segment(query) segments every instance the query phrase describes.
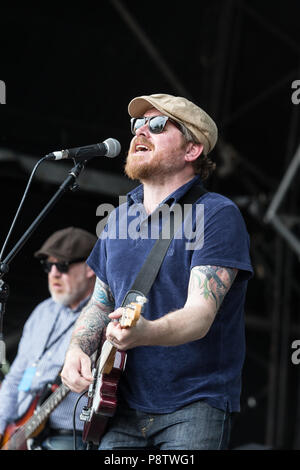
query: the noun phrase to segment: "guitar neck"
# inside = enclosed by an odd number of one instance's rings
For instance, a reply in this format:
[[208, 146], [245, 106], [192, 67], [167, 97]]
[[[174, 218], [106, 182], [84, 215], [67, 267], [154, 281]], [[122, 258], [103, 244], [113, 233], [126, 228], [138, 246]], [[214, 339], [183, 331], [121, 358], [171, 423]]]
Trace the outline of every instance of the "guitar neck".
[[41, 407], [34, 410], [33, 414], [24, 424], [17, 428], [15, 432], [10, 436], [8, 436], [8, 440], [6, 440], [4, 444], [3, 449], [8, 450], [17, 450], [24, 449], [24, 443], [26, 449], [26, 442], [30, 437], [34, 436], [36, 431], [43, 425], [51, 413], [59, 404], [65, 397], [70, 391], [63, 383], [51, 394], [41, 406]]
[[106, 366], [107, 366], [108, 362], [112, 361], [113, 363], [113, 358], [115, 353], [117, 350], [112, 344], [110, 341], [106, 340], [103, 344], [102, 347], [101, 354], [98, 360], [97, 369], [98, 375], [103, 373]]
[[65, 384], [61, 384], [47, 399], [41, 406], [23, 426], [22, 426], [25, 437], [27, 439], [32, 436], [35, 430], [39, 428], [39, 427], [49, 416], [53, 410], [57, 407], [70, 391], [71, 390], [64, 385]]
[[[143, 305], [147, 300], [146, 297], [138, 296], [136, 302], [132, 302], [124, 308], [124, 312], [120, 320], [121, 328], [129, 328], [135, 325], [138, 320], [140, 316]], [[117, 350], [108, 339], [103, 344], [101, 349], [101, 353], [96, 365], [97, 372], [96, 373], [98, 376], [103, 373], [109, 373], [113, 365], [114, 361], [115, 354]]]

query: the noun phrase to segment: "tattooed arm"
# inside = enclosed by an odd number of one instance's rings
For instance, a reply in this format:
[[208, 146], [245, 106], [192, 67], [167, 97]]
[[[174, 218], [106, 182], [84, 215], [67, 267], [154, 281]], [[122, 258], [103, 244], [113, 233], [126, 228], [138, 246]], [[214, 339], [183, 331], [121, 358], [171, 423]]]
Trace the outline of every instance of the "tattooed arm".
[[83, 309], [78, 319], [75, 324], [69, 348], [76, 346], [79, 346], [86, 354], [91, 355], [96, 349], [99, 343], [101, 336], [103, 330], [110, 320], [108, 314], [114, 310], [114, 301], [112, 295], [108, 286], [97, 278], [93, 294], [87, 306]]
[[108, 314], [114, 310], [114, 299], [108, 286], [97, 278], [93, 294], [88, 304], [82, 311], [75, 324], [68, 350], [67, 351], [64, 366], [61, 375], [63, 383], [68, 386], [71, 390], [79, 393], [86, 389], [93, 380], [91, 372], [91, 362], [90, 357], [97, 348], [101, 337], [101, 333], [110, 320]]
[[187, 304], [197, 303], [199, 300], [203, 300], [210, 304], [215, 315], [219, 308], [226, 294], [230, 288], [236, 276], [238, 269], [204, 265], [206, 266], [197, 266], [192, 269], [190, 277], [188, 292]]
[[[122, 330], [115, 324], [110, 324], [108, 328], [108, 335], [116, 338], [115, 345], [120, 349], [128, 349], [140, 345], [153, 345], [172, 346], [182, 344], [199, 339], [205, 336], [212, 324], [216, 314], [226, 294], [230, 288], [237, 274], [237, 269], [204, 265], [206, 266], [197, 266], [192, 269], [190, 277], [187, 299], [183, 308], [169, 313], [154, 321], [149, 321], [141, 317], [136, 326], [126, 331]], [[110, 315], [110, 318], [117, 318], [116, 311]]]

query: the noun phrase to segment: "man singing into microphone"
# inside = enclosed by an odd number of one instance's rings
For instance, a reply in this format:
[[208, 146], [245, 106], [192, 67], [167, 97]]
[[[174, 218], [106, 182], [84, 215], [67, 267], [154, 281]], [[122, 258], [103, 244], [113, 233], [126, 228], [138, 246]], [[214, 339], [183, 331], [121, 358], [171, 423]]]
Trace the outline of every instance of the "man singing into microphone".
[[[232, 201], [221, 195], [202, 191], [202, 181], [210, 175], [215, 166], [208, 156], [217, 142], [217, 126], [206, 112], [187, 99], [164, 94], [136, 97], [128, 104], [133, 136], [129, 149], [125, 171], [129, 178], [139, 180], [142, 184], [128, 194], [126, 208], [129, 213], [134, 204], [139, 204], [141, 215], [140, 227], [152, 228], [153, 215], [164, 205], [171, 208], [192, 188], [199, 188], [199, 196], [194, 206], [204, 204], [204, 233], [203, 244], [187, 250], [185, 237], [174, 236], [156, 279], [150, 291], [144, 311], [135, 326], [124, 330], [117, 321], [124, 310], [120, 306], [143, 264], [155, 241], [150, 237], [111, 237], [109, 231], [102, 233], [87, 262], [96, 273], [97, 279], [91, 301], [83, 311], [76, 323], [62, 373], [63, 382], [76, 392], [84, 391], [92, 381], [90, 356], [98, 346], [102, 330], [108, 322], [106, 336], [116, 348], [127, 352], [127, 362], [118, 387], [119, 399], [118, 406], [100, 442], [100, 449], [114, 449], [155, 448], [163, 450], [227, 449], [229, 440], [231, 414], [240, 410], [241, 375], [245, 352], [244, 309], [247, 283], [252, 274], [249, 252], [249, 237], [240, 211]], [[193, 229], [201, 230], [194, 219]], [[120, 208], [113, 215], [117, 221]]]

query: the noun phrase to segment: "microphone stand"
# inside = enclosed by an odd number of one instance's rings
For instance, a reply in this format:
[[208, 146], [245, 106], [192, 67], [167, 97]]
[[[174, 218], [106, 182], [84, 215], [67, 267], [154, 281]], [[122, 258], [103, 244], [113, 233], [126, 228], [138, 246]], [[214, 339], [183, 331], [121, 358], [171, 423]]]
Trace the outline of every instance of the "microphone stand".
[[10, 290], [8, 284], [2, 279], [9, 271], [9, 264], [25, 244], [37, 227], [50, 211], [56, 203], [68, 189], [73, 191], [79, 187], [76, 180], [84, 168], [86, 161], [76, 163], [74, 159], [75, 166], [70, 170], [69, 175], [61, 185], [60, 187], [48, 203], [26, 231], [3, 261], [0, 260], [0, 368], [5, 362], [5, 343], [3, 339], [3, 317], [5, 312]]

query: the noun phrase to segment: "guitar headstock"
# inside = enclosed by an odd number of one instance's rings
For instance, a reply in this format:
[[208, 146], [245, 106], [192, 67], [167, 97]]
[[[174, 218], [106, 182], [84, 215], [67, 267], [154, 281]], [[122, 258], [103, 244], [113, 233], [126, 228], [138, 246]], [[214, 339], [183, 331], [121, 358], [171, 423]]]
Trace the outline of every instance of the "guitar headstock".
[[120, 324], [122, 328], [129, 328], [135, 325], [140, 317], [143, 306], [146, 301], [147, 303], [147, 301], [146, 297], [141, 296], [137, 296], [136, 301], [129, 304], [124, 308], [124, 312], [121, 318], [120, 319]]

